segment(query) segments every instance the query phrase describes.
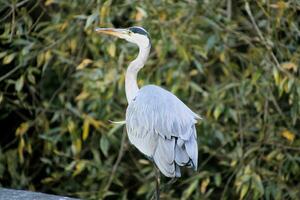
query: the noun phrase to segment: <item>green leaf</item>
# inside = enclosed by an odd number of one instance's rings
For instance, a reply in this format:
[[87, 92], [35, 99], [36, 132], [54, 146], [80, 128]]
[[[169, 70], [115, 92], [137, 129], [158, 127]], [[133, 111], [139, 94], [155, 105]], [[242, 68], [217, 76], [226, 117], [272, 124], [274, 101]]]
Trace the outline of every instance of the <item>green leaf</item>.
[[208, 39], [205, 47], [206, 51], [210, 51], [215, 45], [215, 44], [217, 41], [217, 39], [216, 35], [211, 35]]
[[36, 84], [35, 76], [31, 73], [30, 72], [27, 76], [27, 80], [28, 79], [30, 83], [35, 84]]
[[217, 120], [222, 113], [223, 113], [224, 109], [224, 105], [222, 104], [221, 104], [217, 105], [217, 106], [214, 110], [213, 115], [216, 120]]
[[14, 53], [12, 53], [4, 57], [3, 62], [3, 64], [10, 64], [16, 56], [18, 54]]
[[278, 86], [280, 83], [281, 82], [280, 75], [277, 69], [275, 68], [273, 68], [273, 75], [275, 82], [276, 85]]
[[229, 109], [229, 114], [231, 118], [231, 120], [232, 118], [234, 122], [237, 123], [238, 123], [238, 118], [237, 111], [232, 109]]
[[100, 140], [100, 148], [103, 153], [107, 158], [108, 155], [109, 143], [108, 139], [104, 136], [102, 135], [101, 139]]
[[86, 167], [87, 162], [85, 160], [81, 160], [76, 164], [75, 169], [74, 173], [73, 171], [73, 176], [76, 176], [80, 174]]
[[20, 92], [22, 89], [24, 85], [24, 76], [23, 75], [16, 81], [15, 86], [15, 90], [18, 92]]
[[195, 60], [193, 61], [196, 67], [201, 74], [204, 73], [203, 68], [203, 66], [199, 61]]
[[95, 13], [91, 15], [87, 18], [85, 26], [85, 29], [89, 28], [94, 21], [98, 18], [98, 14], [96, 13]]
[[0, 106], [3, 101], [4, 99], [4, 96], [2, 92], [0, 92]]
[[3, 52], [1, 52], [0, 55], [0, 59], [7, 55], [7, 52], [5, 51]]
[[108, 47], [107, 50], [109, 54], [111, 57], [115, 57], [116, 51], [116, 47], [115, 43], [111, 43]]
[[144, 184], [140, 186], [137, 192], [137, 195], [141, 195], [147, 193], [145, 192], [149, 191], [149, 185], [148, 184]]
[[182, 200], [186, 200], [191, 198], [190, 197], [192, 194], [196, 189], [198, 185], [198, 181], [199, 182], [197, 179], [196, 181], [192, 182], [188, 188], [188, 189], [185, 190], [182, 197]]
[[261, 178], [258, 174], [254, 173], [252, 176], [252, 182], [254, 187], [255, 187], [261, 197], [264, 193], [264, 189]]
[[244, 199], [244, 198], [248, 191], [249, 189], [249, 185], [251, 185], [247, 182], [248, 183], [243, 184], [241, 189], [240, 196], [240, 200]]
[[222, 179], [221, 175], [222, 174], [218, 173], [214, 176], [215, 185], [218, 187], [221, 185]]

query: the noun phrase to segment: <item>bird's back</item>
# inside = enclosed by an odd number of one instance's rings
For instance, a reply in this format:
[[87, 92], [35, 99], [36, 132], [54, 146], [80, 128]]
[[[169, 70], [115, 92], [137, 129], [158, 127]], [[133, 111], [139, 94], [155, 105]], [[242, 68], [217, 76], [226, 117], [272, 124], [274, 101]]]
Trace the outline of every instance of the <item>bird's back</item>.
[[160, 170], [165, 176], [172, 177], [180, 177], [180, 170], [179, 166], [188, 166], [193, 167], [196, 171], [197, 165], [198, 149], [196, 139], [197, 138], [195, 124], [200, 117], [189, 109], [184, 103], [171, 93], [155, 85], [149, 85], [143, 87], [139, 90], [137, 95], [127, 108], [126, 117], [126, 124], [129, 140], [134, 145], [143, 153], [154, 160], [155, 163]]

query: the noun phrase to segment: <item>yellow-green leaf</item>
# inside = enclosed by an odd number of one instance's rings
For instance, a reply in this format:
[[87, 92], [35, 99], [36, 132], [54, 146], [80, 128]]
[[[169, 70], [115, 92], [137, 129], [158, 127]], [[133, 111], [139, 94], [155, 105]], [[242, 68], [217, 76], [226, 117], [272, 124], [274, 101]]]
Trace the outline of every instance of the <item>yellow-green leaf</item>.
[[43, 179], [42, 180], [41, 182], [45, 184], [48, 183], [50, 183], [56, 180], [52, 177], [47, 177]]
[[218, 119], [220, 115], [221, 115], [224, 110], [224, 105], [223, 104], [219, 104], [214, 110], [213, 114], [215, 119]]
[[295, 138], [295, 134], [288, 130], [285, 130], [281, 132], [281, 135], [288, 140], [288, 141], [293, 142]]
[[75, 99], [76, 101], [83, 100], [89, 97], [90, 95], [88, 92], [84, 91], [82, 91]]
[[278, 71], [275, 67], [273, 70], [273, 75], [275, 82], [276, 85], [279, 85], [281, 81], [279, 72]]
[[51, 51], [49, 50], [45, 52], [47, 53], [44, 54], [44, 61], [47, 62], [49, 61], [52, 56], [51, 53]]
[[35, 84], [36, 83], [35, 76], [31, 73], [30, 72], [27, 76], [27, 80], [28, 79], [30, 83]]
[[137, 191], [137, 195], [141, 195], [144, 194], [149, 191], [149, 185], [147, 184], [142, 184]]
[[87, 115], [88, 116], [86, 116], [90, 123], [94, 128], [99, 129], [101, 125], [102, 126], [104, 127], [105, 125], [102, 121], [98, 120], [95, 119]]
[[4, 98], [4, 97], [3, 93], [0, 93], [0, 104], [3, 102]]
[[244, 198], [247, 193], [249, 189], [249, 183], [248, 182], [244, 184], [243, 184], [241, 188], [240, 197], [239, 199], [241, 200], [244, 199]]
[[135, 20], [137, 21], [141, 21], [144, 17], [147, 17], [147, 13], [146, 12], [143, 8], [139, 7], [137, 7], [137, 11], [135, 16]]
[[260, 195], [263, 195], [264, 193], [264, 189], [261, 178], [258, 174], [254, 173], [252, 176], [252, 182], [254, 187], [258, 190]]
[[194, 70], [191, 70], [189, 74], [191, 75], [189, 76], [196, 76], [198, 74], [198, 70], [196, 69], [192, 69]]
[[25, 142], [23, 137], [22, 136], [20, 142], [19, 140], [18, 149], [18, 154], [20, 159], [20, 163], [23, 163], [24, 161], [23, 151], [25, 146]]
[[201, 187], [200, 190], [202, 194], [203, 192], [203, 195], [206, 191], [208, 185], [210, 181], [210, 180], [211, 179], [208, 178], [204, 179], [201, 183]]
[[15, 90], [18, 92], [20, 92], [22, 89], [24, 85], [24, 76], [23, 75], [16, 81], [15, 86]]
[[0, 59], [7, 55], [7, 52], [5, 50], [4, 52], [0, 52]]
[[110, 43], [110, 44], [107, 49], [108, 52], [111, 57], [115, 57], [116, 51], [116, 47], [115, 43]]
[[88, 137], [89, 133], [89, 128], [90, 124], [88, 119], [85, 119], [83, 125], [83, 129], [82, 138], [84, 142]]
[[16, 55], [16, 53], [12, 53], [4, 57], [3, 62], [3, 64], [8, 64], [12, 62]]
[[221, 62], [225, 62], [225, 52], [224, 51], [220, 53], [219, 58]]
[[37, 66], [40, 67], [43, 63], [45, 58], [45, 54], [46, 53], [42, 52], [38, 54], [36, 58], [37, 60]]
[[16, 130], [15, 135], [17, 136], [21, 136], [25, 133], [26, 133], [29, 128], [30, 127], [28, 122], [24, 122], [23, 124], [22, 122]]
[[92, 60], [90, 59], [83, 59], [81, 63], [75, 68], [78, 70], [83, 69], [87, 66], [92, 63]]
[[74, 141], [73, 142], [71, 148], [74, 155], [76, 155], [80, 153], [82, 148], [82, 142], [80, 138], [79, 138]]
[[82, 160], [80, 160], [76, 165], [75, 170], [73, 174], [73, 176], [77, 176], [79, 174], [84, 170], [86, 165], [86, 161]]
[[76, 128], [76, 126], [74, 122], [75, 121], [69, 120], [67, 126], [69, 133], [74, 133]]
[[73, 38], [73, 39], [70, 40], [69, 45], [69, 46], [71, 50], [71, 52], [76, 52], [77, 48], [77, 40]]
[[270, 5], [271, 8], [278, 9], [283, 9], [287, 8], [289, 4], [283, 1], [278, 1], [277, 3], [271, 4]]
[[298, 67], [295, 63], [291, 62], [286, 62], [281, 64], [282, 68], [289, 70], [294, 70], [292, 71], [296, 72]]
[[45, 6], [48, 6], [55, 2], [54, 0], [46, 0], [45, 2]]
[[191, 194], [194, 192], [198, 185], [198, 181], [193, 181], [195, 182], [192, 182], [189, 186], [184, 192], [182, 198], [182, 200], [185, 200], [190, 199]]

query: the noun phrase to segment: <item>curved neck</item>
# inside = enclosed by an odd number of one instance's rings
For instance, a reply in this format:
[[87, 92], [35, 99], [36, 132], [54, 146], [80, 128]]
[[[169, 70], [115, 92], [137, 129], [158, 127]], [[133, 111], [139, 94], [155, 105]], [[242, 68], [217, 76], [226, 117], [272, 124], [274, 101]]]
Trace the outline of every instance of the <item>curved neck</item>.
[[144, 65], [147, 60], [150, 50], [150, 45], [147, 47], [139, 47], [139, 53], [135, 60], [131, 62], [128, 68], [127, 68], [125, 80], [125, 88], [126, 96], [128, 103], [129, 104], [130, 104], [137, 94], [138, 90], [139, 90], [137, 82], [137, 75], [140, 69], [143, 68]]

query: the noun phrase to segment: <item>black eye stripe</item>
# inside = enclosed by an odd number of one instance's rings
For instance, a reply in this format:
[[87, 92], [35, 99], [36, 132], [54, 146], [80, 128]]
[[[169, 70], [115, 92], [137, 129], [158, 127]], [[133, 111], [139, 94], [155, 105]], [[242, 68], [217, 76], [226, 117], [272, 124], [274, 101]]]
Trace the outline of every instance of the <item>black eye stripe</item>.
[[139, 34], [148, 36], [148, 33], [142, 29], [138, 27], [130, 27], [129, 30], [134, 33], [138, 33]]

